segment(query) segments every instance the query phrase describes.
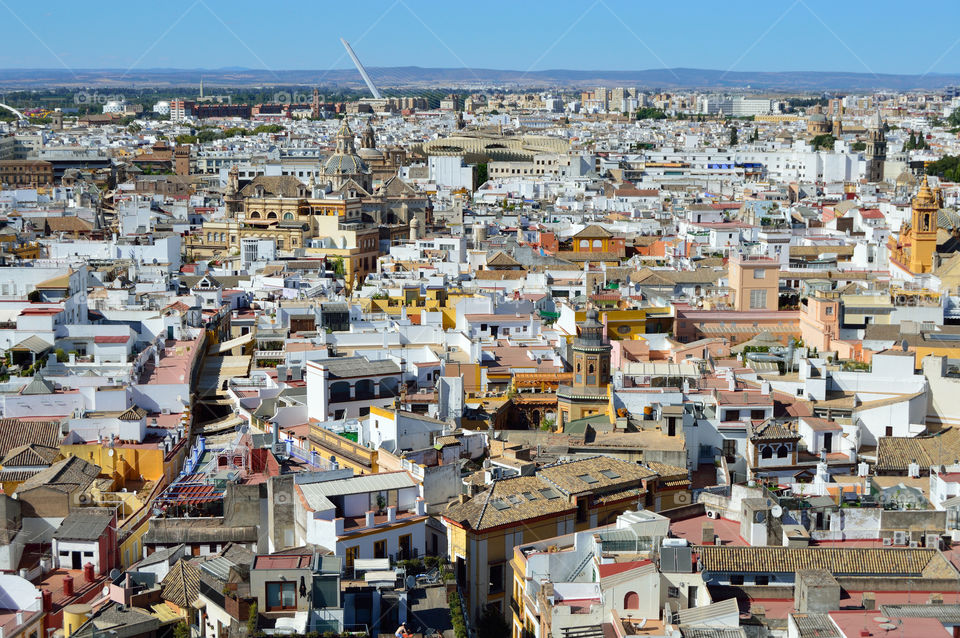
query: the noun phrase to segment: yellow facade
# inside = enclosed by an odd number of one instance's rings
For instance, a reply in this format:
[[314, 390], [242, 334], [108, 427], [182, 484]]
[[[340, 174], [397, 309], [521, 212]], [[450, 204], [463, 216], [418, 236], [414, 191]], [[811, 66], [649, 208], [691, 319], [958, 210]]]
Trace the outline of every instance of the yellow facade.
[[[117, 490], [122, 489], [126, 481], [157, 481], [164, 477], [167, 470], [164, 464], [164, 450], [160, 447], [126, 447], [122, 446], [108, 447], [98, 443], [61, 446], [61, 452], [65, 457], [75, 456], [101, 467], [101, 476], [113, 478], [117, 481]], [[171, 463], [169, 471], [176, 472]]]
[[404, 289], [402, 296], [389, 296], [381, 298], [364, 297], [359, 300], [364, 312], [381, 313], [399, 317], [404, 309], [411, 320], [418, 321], [422, 312], [442, 312], [442, 326], [444, 330], [454, 329], [456, 325], [456, 304], [463, 299], [470, 298], [474, 295], [450, 291], [446, 289], [430, 289], [422, 294], [418, 288]]
[[333, 457], [341, 468], [349, 468], [354, 470], [355, 474], [369, 474], [378, 472], [378, 453], [335, 433], [321, 427], [315, 423], [311, 423], [309, 440], [310, 450], [327, 459]]
[[942, 192], [930, 188], [925, 175], [922, 184], [912, 203], [911, 224], [901, 231], [899, 238], [891, 238], [887, 241], [891, 261], [915, 274], [931, 273], [933, 268], [933, 259], [937, 245], [938, 214], [942, 204]]

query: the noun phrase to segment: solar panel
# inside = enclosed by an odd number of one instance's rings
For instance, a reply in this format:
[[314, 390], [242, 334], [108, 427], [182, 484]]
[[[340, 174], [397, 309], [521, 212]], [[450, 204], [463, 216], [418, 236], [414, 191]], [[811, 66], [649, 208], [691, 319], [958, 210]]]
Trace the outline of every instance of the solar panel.
[[523, 499], [516, 495], [508, 495], [507, 498], [509, 502], [515, 505], [518, 505], [523, 503]]
[[600, 482], [599, 480], [592, 476], [588, 474], [584, 474], [577, 477], [584, 482], [588, 484], [592, 484]]
[[536, 498], [532, 492], [526, 491], [527, 492], [523, 492], [523, 496], [529, 501], [536, 500]]
[[550, 500], [560, 498], [560, 494], [552, 488], [544, 488], [539, 490], [542, 495], [546, 498]]
[[606, 469], [608, 470], [601, 470], [600, 473], [605, 477], [609, 479], [615, 479], [620, 478], [619, 474], [612, 470]]
[[501, 511], [506, 510], [511, 508], [510, 504], [505, 501], [501, 499], [493, 499], [490, 503], [496, 510]]

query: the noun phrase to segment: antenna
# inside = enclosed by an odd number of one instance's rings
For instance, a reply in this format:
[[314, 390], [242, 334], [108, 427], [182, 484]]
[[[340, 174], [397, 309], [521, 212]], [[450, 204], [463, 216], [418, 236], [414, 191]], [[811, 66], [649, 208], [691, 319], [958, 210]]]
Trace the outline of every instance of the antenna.
[[373, 83], [359, 59], [348, 42], [343, 37], [340, 40], [371, 93], [374, 99], [380, 100], [382, 97], [380, 93]]

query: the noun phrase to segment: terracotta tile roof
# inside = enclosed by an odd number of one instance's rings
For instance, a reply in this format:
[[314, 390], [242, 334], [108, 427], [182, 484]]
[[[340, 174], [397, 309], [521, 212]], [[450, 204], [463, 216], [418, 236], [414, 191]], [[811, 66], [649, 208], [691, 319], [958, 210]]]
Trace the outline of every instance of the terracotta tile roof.
[[768, 420], [757, 425], [750, 425], [750, 437], [751, 441], [766, 441], [799, 440], [801, 437], [796, 433], [783, 424], [774, 420]]
[[161, 598], [183, 608], [187, 608], [198, 599], [200, 586], [200, 573], [198, 568], [186, 559], [180, 559], [168, 573], [161, 583]]
[[577, 508], [571, 496], [592, 493], [601, 501], [617, 500], [640, 495], [644, 491], [642, 479], [653, 477], [654, 473], [639, 465], [609, 457], [598, 456], [545, 467], [532, 476], [522, 476], [495, 481], [487, 491], [464, 503], [455, 505], [443, 514], [446, 519], [471, 529], [480, 531], [505, 525], [520, 523], [526, 520], [568, 512]]
[[27, 445], [34, 444], [46, 447], [59, 447], [61, 439], [61, 427], [59, 421], [41, 421], [29, 422], [14, 418], [0, 419], [0, 454], [6, 456], [12, 449]]
[[654, 461], [644, 462], [644, 465], [657, 474], [661, 479], [687, 479], [689, 474], [687, 468], [678, 466], [670, 465]]
[[808, 547], [804, 548], [710, 546], [696, 547], [705, 571], [730, 572], [787, 573], [807, 569], [825, 569], [837, 576], [853, 576], [876, 577], [889, 576], [939, 578], [957, 578], [957, 573], [940, 552], [934, 549]]
[[587, 226], [572, 237], [575, 239], [612, 238], [614, 233], [612, 233], [601, 226], [594, 224], [592, 224]]
[[36, 474], [19, 486], [17, 492], [24, 491], [42, 486], [66, 493], [71, 493], [78, 490], [86, 490], [99, 475], [101, 468], [77, 457], [69, 457]]
[[0, 461], [0, 465], [6, 470], [19, 467], [28, 466], [44, 466], [48, 465], [59, 455], [59, 448], [35, 444], [28, 444], [11, 449], [7, 453]]
[[933, 465], [946, 465], [953, 464], [954, 460], [960, 457], [960, 429], [950, 428], [932, 436], [914, 437], [881, 437], [878, 444], [877, 457], [877, 469], [885, 471], [906, 471], [913, 461], [923, 468]]

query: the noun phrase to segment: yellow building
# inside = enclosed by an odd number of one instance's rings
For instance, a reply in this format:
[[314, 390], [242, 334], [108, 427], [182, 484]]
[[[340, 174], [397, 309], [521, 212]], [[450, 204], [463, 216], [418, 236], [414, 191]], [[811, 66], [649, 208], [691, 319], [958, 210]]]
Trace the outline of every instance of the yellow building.
[[316, 451], [322, 458], [336, 461], [340, 467], [353, 469], [355, 474], [371, 474], [379, 472], [377, 451], [369, 449], [350, 439], [321, 427], [319, 423], [311, 419], [309, 433], [309, 445], [311, 452]]
[[613, 522], [626, 509], [634, 509], [646, 499], [647, 481], [656, 479], [655, 473], [637, 464], [601, 456], [541, 468], [534, 476], [521, 476], [495, 481], [486, 491], [445, 511], [441, 517], [448, 531], [449, 558], [454, 565], [457, 582], [465, 596], [467, 614], [474, 620], [489, 606], [506, 616], [512, 600], [513, 570], [510, 563], [515, 545], [553, 538]]
[[456, 305], [464, 299], [473, 298], [473, 294], [441, 287], [428, 288], [423, 293], [419, 285], [412, 285], [408, 287], [397, 288], [373, 297], [363, 297], [358, 300], [365, 313], [382, 313], [398, 317], [404, 313], [415, 323], [420, 323], [419, 318], [422, 312], [442, 312], [442, 325], [445, 330], [454, 329], [456, 325]]
[[888, 241], [889, 256], [891, 271], [897, 269], [909, 275], [923, 274], [932, 272], [937, 245], [938, 214], [942, 204], [942, 191], [931, 189], [925, 175], [920, 188], [912, 203], [911, 223], [903, 228], [896, 239], [892, 235]]

